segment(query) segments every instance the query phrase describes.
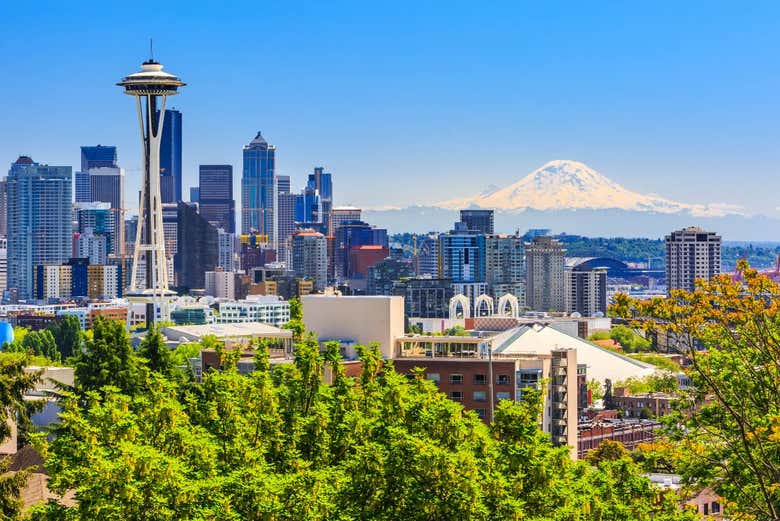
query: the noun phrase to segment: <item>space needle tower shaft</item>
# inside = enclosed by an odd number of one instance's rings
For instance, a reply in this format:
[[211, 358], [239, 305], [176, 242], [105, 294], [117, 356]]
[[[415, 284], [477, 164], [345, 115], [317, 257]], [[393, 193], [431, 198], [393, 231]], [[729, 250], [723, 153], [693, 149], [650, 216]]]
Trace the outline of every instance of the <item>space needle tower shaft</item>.
[[178, 88], [186, 85], [178, 77], [163, 71], [163, 65], [151, 58], [141, 65], [141, 71], [129, 75], [116, 84], [125, 88], [124, 93], [135, 97], [142, 144], [142, 165], [141, 196], [139, 208], [139, 220], [136, 237], [130, 286], [126, 295], [130, 302], [142, 302], [146, 304], [146, 326], [151, 327], [156, 320], [167, 317], [167, 301], [174, 293], [170, 291], [165, 249], [160, 180], [160, 144], [165, 114], [166, 97], [178, 94]]

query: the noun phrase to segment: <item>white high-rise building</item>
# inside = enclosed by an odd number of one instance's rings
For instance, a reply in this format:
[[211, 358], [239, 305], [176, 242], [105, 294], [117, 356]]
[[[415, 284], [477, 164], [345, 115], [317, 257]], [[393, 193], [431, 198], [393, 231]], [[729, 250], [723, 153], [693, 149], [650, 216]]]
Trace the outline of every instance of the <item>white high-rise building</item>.
[[721, 273], [721, 237], [713, 232], [708, 232], [698, 227], [690, 227], [673, 232], [665, 237], [666, 255], [666, 280], [668, 291], [675, 289], [683, 289], [692, 292], [695, 288], [695, 279], [701, 279], [708, 280]]
[[548, 236], [536, 236], [532, 242], [526, 244], [526, 305], [532, 309], [539, 311], [565, 311], [565, 282], [564, 278], [565, 250], [560, 242]]
[[235, 273], [217, 269], [218, 270], [205, 272], [205, 294], [216, 298], [230, 300], [235, 300]]
[[236, 271], [236, 269], [235, 236], [233, 233], [227, 233], [223, 228], [218, 228], [218, 266], [222, 268], [225, 271], [231, 272]]

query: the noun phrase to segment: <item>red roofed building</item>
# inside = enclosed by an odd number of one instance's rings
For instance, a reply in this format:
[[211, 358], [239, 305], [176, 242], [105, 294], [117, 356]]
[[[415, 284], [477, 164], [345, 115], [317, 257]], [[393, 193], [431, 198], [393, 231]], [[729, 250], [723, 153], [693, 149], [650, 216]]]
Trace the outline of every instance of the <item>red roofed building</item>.
[[358, 245], [351, 248], [349, 254], [350, 278], [365, 278], [370, 267], [372, 267], [389, 256], [389, 251], [387, 247], [379, 245]]

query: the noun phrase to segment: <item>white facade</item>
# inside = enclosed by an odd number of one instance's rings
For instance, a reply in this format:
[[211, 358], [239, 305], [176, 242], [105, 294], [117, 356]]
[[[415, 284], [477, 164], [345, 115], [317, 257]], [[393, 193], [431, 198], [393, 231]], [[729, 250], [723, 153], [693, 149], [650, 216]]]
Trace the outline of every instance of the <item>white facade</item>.
[[77, 257], [88, 258], [91, 265], [97, 264], [102, 265], [107, 264], [108, 252], [106, 235], [95, 235], [92, 229], [88, 228], [83, 234], [80, 234], [76, 242]]
[[219, 302], [219, 314], [215, 316], [216, 323], [222, 323], [258, 322], [280, 327], [290, 321], [290, 307], [288, 302], [277, 296], [270, 296], [250, 295], [244, 300]]
[[235, 300], [235, 273], [231, 272], [218, 270], [219, 271], [209, 271], [205, 272], [205, 294], [220, 299]]
[[383, 356], [387, 358], [393, 358], [395, 339], [404, 336], [404, 298], [399, 296], [346, 296], [324, 295], [306, 295], [301, 297], [303, 309], [303, 319], [307, 330], [315, 333], [321, 341], [327, 340], [350, 341], [368, 346], [371, 342], [378, 342]]
[[218, 230], [218, 266], [222, 268], [225, 271], [236, 271], [237, 265], [235, 257], [235, 235], [227, 232], [220, 228]]
[[7, 239], [0, 237], [0, 293], [7, 288]]

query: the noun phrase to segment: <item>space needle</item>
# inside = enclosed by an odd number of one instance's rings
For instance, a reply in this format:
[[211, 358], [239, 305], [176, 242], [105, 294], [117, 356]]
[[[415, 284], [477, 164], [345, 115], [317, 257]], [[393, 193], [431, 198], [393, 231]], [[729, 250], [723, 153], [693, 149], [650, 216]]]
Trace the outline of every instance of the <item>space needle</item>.
[[147, 328], [151, 326], [158, 320], [168, 320], [168, 304], [175, 293], [169, 290], [167, 263], [165, 249], [160, 182], [160, 144], [165, 114], [166, 97], [178, 94], [178, 88], [186, 85], [178, 77], [163, 71], [163, 65], [153, 59], [153, 55], [143, 63], [140, 71], [129, 75], [116, 84], [125, 88], [125, 94], [135, 97], [142, 143], [142, 177], [138, 225], [135, 243], [131, 281], [126, 296], [131, 305], [128, 311], [128, 324], [133, 310], [132, 303], [144, 303]]

